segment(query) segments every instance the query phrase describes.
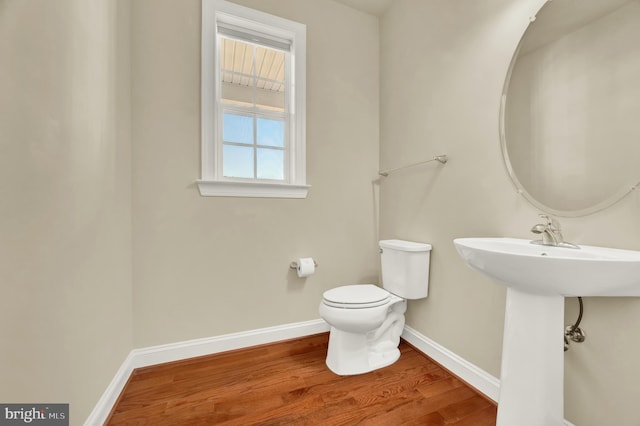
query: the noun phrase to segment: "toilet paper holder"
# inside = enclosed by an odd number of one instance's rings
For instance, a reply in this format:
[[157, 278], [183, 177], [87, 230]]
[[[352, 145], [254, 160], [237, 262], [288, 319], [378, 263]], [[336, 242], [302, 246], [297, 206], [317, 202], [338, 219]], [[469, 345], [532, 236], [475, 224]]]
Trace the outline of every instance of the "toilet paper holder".
[[[292, 261], [290, 264], [290, 269], [297, 269], [298, 267], [298, 262], [296, 261]], [[318, 268], [318, 263], [317, 263], [314, 258], [314, 267]]]

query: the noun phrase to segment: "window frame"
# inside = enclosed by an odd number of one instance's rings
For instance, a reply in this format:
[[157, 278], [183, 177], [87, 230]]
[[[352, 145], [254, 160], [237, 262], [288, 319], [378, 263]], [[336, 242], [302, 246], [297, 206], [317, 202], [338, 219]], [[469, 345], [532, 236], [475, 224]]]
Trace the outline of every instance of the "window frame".
[[[201, 91], [201, 179], [196, 180], [201, 196], [220, 196], [286, 198], [306, 198], [310, 187], [306, 181], [306, 26], [302, 24], [232, 3], [225, 0], [202, 0]], [[287, 55], [290, 61], [289, 94], [286, 100], [288, 108], [288, 122], [285, 131], [289, 132], [289, 142], [285, 149], [285, 155], [289, 159], [285, 162], [284, 181], [277, 180], [246, 178], [231, 178], [222, 176], [221, 150], [223, 146], [221, 126], [224, 112], [228, 108], [218, 104], [217, 99], [220, 89], [220, 67], [218, 51], [223, 34], [218, 35], [218, 23], [239, 28], [249, 34], [254, 33], [277, 42], [283, 40], [290, 44], [290, 51]]]

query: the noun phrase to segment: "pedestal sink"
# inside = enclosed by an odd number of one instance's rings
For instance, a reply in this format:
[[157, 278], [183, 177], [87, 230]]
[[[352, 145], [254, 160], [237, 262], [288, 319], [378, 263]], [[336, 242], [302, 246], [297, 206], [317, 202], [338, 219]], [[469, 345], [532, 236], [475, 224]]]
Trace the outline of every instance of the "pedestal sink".
[[507, 291], [497, 426], [559, 426], [564, 424], [563, 405], [563, 378], [564, 296], [640, 296], [640, 252], [589, 246], [582, 246], [578, 249], [531, 244], [529, 240], [506, 238], [459, 238], [454, 240], [457, 251], [467, 265], [506, 286]]

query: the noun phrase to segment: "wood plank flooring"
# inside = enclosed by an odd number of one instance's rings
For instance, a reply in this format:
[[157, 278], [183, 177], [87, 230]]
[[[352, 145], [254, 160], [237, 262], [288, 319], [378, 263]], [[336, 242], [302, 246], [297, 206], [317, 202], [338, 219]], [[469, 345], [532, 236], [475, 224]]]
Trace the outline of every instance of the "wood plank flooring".
[[337, 376], [325, 367], [328, 333], [298, 339], [138, 369], [134, 371], [107, 421], [107, 425], [356, 425], [445, 425], [472, 426], [496, 425], [496, 405], [481, 395], [405, 342], [400, 342], [401, 359], [393, 365], [370, 373], [354, 376]]

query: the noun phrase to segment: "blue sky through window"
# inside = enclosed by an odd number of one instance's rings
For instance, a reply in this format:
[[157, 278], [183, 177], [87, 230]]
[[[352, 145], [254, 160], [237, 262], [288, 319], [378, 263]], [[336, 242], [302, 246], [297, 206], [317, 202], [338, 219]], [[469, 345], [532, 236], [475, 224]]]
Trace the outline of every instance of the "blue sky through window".
[[271, 119], [257, 118], [257, 131], [258, 145], [280, 147], [284, 147], [284, 121]]
[[223, 150], [223, 156], [224, 160], [223, 169], [223, 175], [227, 177], [250, 178], [254, 178], [253, 157], [254, 156], [253, 147], [249, 146], [224, 145]]
[[284, 180], [284, 175], [283, 165], [284, 159], [284, 152], [281, 150], [259, 148], [257, 151], [257, 177], [260, 179], [269, 179]]
[[[284, 180], [284, 137], [285, 125], [284, 120], [260, 118], [244, 115], [229, 113], [224, 113], [223, 122], [223, 176], [228, 177], [250, 178]], [[254, 135], [258, 140], [254, 142]], [[254, 122], [256, 126], [254, 133]]]
[[224, 142], [231, 142], [247, 144], [253, 144], [253, 137], [254, 133], [253, 128], [253, 117], [235, 114], [224, 113], [223, 132], [223, 138]]

